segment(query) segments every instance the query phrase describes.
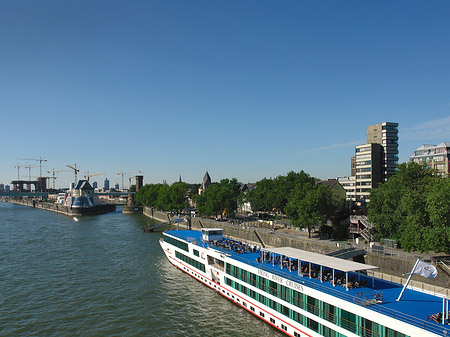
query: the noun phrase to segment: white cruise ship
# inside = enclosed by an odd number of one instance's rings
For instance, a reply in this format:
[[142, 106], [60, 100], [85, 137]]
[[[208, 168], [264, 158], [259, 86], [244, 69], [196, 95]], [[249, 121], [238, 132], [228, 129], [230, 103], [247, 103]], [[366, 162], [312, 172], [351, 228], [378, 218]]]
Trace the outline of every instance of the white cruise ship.
[[208, 228], [200, 231], [184, 230], [176, 230], [164, 232], [160, 244], [170, 262], [175, 266], [289, 336], [300, 337], [308, 336], [347, 337], [413, 337], [450, 336], [448, 299], [411, 289], [406, 289], [401, 300], [397, 300], [403, 286], [375, 278], [371, 274], [376, 267], [287, 247], [281, 248], [261, 248], [225, 238], [222, 229]]

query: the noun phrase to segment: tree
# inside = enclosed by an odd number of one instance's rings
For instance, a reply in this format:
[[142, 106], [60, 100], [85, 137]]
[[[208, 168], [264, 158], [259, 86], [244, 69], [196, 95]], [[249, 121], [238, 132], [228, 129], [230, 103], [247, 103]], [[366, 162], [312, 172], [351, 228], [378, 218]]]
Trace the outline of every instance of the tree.
[[330, 211], [332, 208], [332, 193], [326, 186], [320, 185], [317, 186], [312, 184], [299, 184], [297, 189], [292, 195], [287, 207], [287, 213], [290, 219], [291, 223], [295, 226], [308, 229], [309, 238], [311, 236], [311, 232], [314, 227], [325, 223], [330, 216]]
[[275, 210], [286, 213], [286, 207], [290, 199], [293, 192], [300, 186], [307, 184], [314, 184], [316, 179], [303, 171], [297, 172], [289, 171], [286, 176], [279, 176], [273, 179], [269, 179], [265, 178], [257, 182], [255, 189], [248, 194], [247, 198], [251, 204], [253, 210], [269, 212]]
[[217, 217], [220, 213], [221, 218], [225, 212], [228, 215], [233, 214], [237, 208], [237, 200], [239, 193], [239, 186], [236, 179], [224, 179], [217, 183], [211, 184], [197, 199], [197, 208], [200, 214], [211, 216], [213, 215]]
[[422, 251], [450, 252], [450, 206], [448, 202], [450, 195], [450, 178], [443, 179], [437, 176], [434, 171], [425, 165], [420, 165], [416, 163], [404, 163], [399, 166], [397, 174], [391, 177], [389, 181], [372, 190], [368, 207], [368, 218], [375, 224], [376, 238], [388, 238], [397, 240], [402, 248], [408, 251], [415, 250]]

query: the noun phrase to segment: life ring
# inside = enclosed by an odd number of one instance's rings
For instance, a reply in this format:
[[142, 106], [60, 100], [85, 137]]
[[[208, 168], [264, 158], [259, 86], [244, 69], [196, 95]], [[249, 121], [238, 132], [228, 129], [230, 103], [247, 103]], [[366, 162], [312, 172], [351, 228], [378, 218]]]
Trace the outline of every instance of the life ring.
[[376, 293], [374, 297], [375, 301], [377, 301], [377, 302], [381, 300], [381, 295], [378, 293]]

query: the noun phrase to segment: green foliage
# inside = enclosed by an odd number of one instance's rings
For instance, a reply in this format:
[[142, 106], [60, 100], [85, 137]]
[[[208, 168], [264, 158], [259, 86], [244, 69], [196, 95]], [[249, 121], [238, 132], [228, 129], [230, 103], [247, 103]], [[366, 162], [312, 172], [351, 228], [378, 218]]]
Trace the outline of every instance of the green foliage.
[[201, 195], [196, 198], [197, 209], [201, 215], [216, 216], [225, 214], [229, 215], [234, 213], [237, 208], [237, 199], [239, 195], [239, 186], [236, 179], [224, 179], [217, 183], [212, 183]]
[[142, 187], [139, 192], [136, 193], [135, 200], [138, 205], [154, 207], [160, 210], [179, 213], [188, 208], [188, 199], [190, 187], [187, 183], [181, 182], [176, 182], [171, 185], [155, 184], [149, 184]]
[[279, 176], [273, 179], [264, 178], [256, 183], [256, 187], [253, 191], [249, 192], [247, 198], [251, 204], [254, 211], [259, 211], [270, 212], [274, 210], [280, 211], [286, 213], [286, 207], [291, 197], [291, 194], [296, 190], [297, 186], [302, 186], [308, 184], [314, 184], [315, 180], [303, 171], [298, 173], [291, 171], [285, 176]]
[[448, 201], [450, 197], [450, 182], [448, 178], [443, 179], [435, 175], [433, 170], [424, 165], [413, 163], [399, 165], [398, 172], [387, 182], [372, 190], [368, 207], [368, 217], [375, 225], [377, 239], [388, 238], [397, 240], [404, 250], [430, 251], [450, 253], [450, 205]]
[[333, 208], [333, 198], [332, 193], [325, 185], [314, 185], [310, 183], [303, 184], [299, 183], [293, 193], [287, 206], [287, 213], [290, 219], [291, 223], [295, 226], [308, 229], [309, 237], [311, 237], [311, 231], [315, 226], [319, 226], [326, 222], [331, 216]]

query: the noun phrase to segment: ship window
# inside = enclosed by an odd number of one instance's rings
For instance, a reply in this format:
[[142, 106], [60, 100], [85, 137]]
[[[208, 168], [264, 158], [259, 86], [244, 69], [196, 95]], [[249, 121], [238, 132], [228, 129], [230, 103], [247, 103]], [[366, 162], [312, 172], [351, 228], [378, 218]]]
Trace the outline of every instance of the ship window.
[[265, 314], [262, 312], [258, 313], [260, 314], [260, 316], [264, 318]]
[[302, 325], [303, 325], [303, 317], [305, 317], [297, 312], [293, 311], [293, 320], [294, 320]]
[[303, 300], [304, 296], [303, 294], [299, 292], [294, 290], [293, 292], [292, 301], [291, 303], [296, 306], [303, 309], [304, 307], [304, 302]]
[[255, 312], [255, 309], [252, 305], [250, 308], [251, 311]]
[[164, 241], [174, 246], [184, 250], [188, 252], [189, 252], [188, 245], [187, 243], [180, 241], [171, 237], [165, 236], [164, 239]]
[[323, 326], [323, 336], [326, 337], [339, 337], [338, 333], [335, 331], [325, 326]]
[[274, 324], [277, 322], [272, 318], [270, 318], [270, 322]]
[[309, 318], [307, 320], [307, 324], [308, 328], [309, 328], [314, 331], [318, 333], [319, 327], [318, 321], [317, 323], [316, 321]]
[[342, 310], [341, 308], [341, 322], [340, 326], [354, 333], [356, 333], [356, 315], [345, 310]]
[[385, 327], [385, 336], [388, 337], [408, 337], [408, 336], [402, 333], [396, 331], [389, 328]]
[[195, 256], [199, 257], [199, 251], [194, 249], [193, 252]]
[[322, 317], [328, 321], [335, 323], [336, 321], [335, 308], [336, 307], [325, 302], [323, 302], [323, 306]]
[[287, 327], [285, 325], [281, 324], [281, 328], [286, 331], [287, 331]]
[[301, 334], [296, 332], [294, 332], [294, 337], [301, 337]]
[[361, 335], [365, 337], [377, 337], [379, 336], [378, 332], [377, 332], [379, 328], [378, 324], [373, 322], [367, 319], [363, 318], [361, 320]]
[[319, 314], [319, 301], [313, 297], [311, 296], [307, 296], [307, 311], [317, 315]]
[[[177, 251], [176, 252], [176, 257], [181, 260], [189, 264], [203, 272], [205, 272], [205, 265], [189, 257], [184, 255]], [[194, 274], [193, 271], [192, 274]]]

